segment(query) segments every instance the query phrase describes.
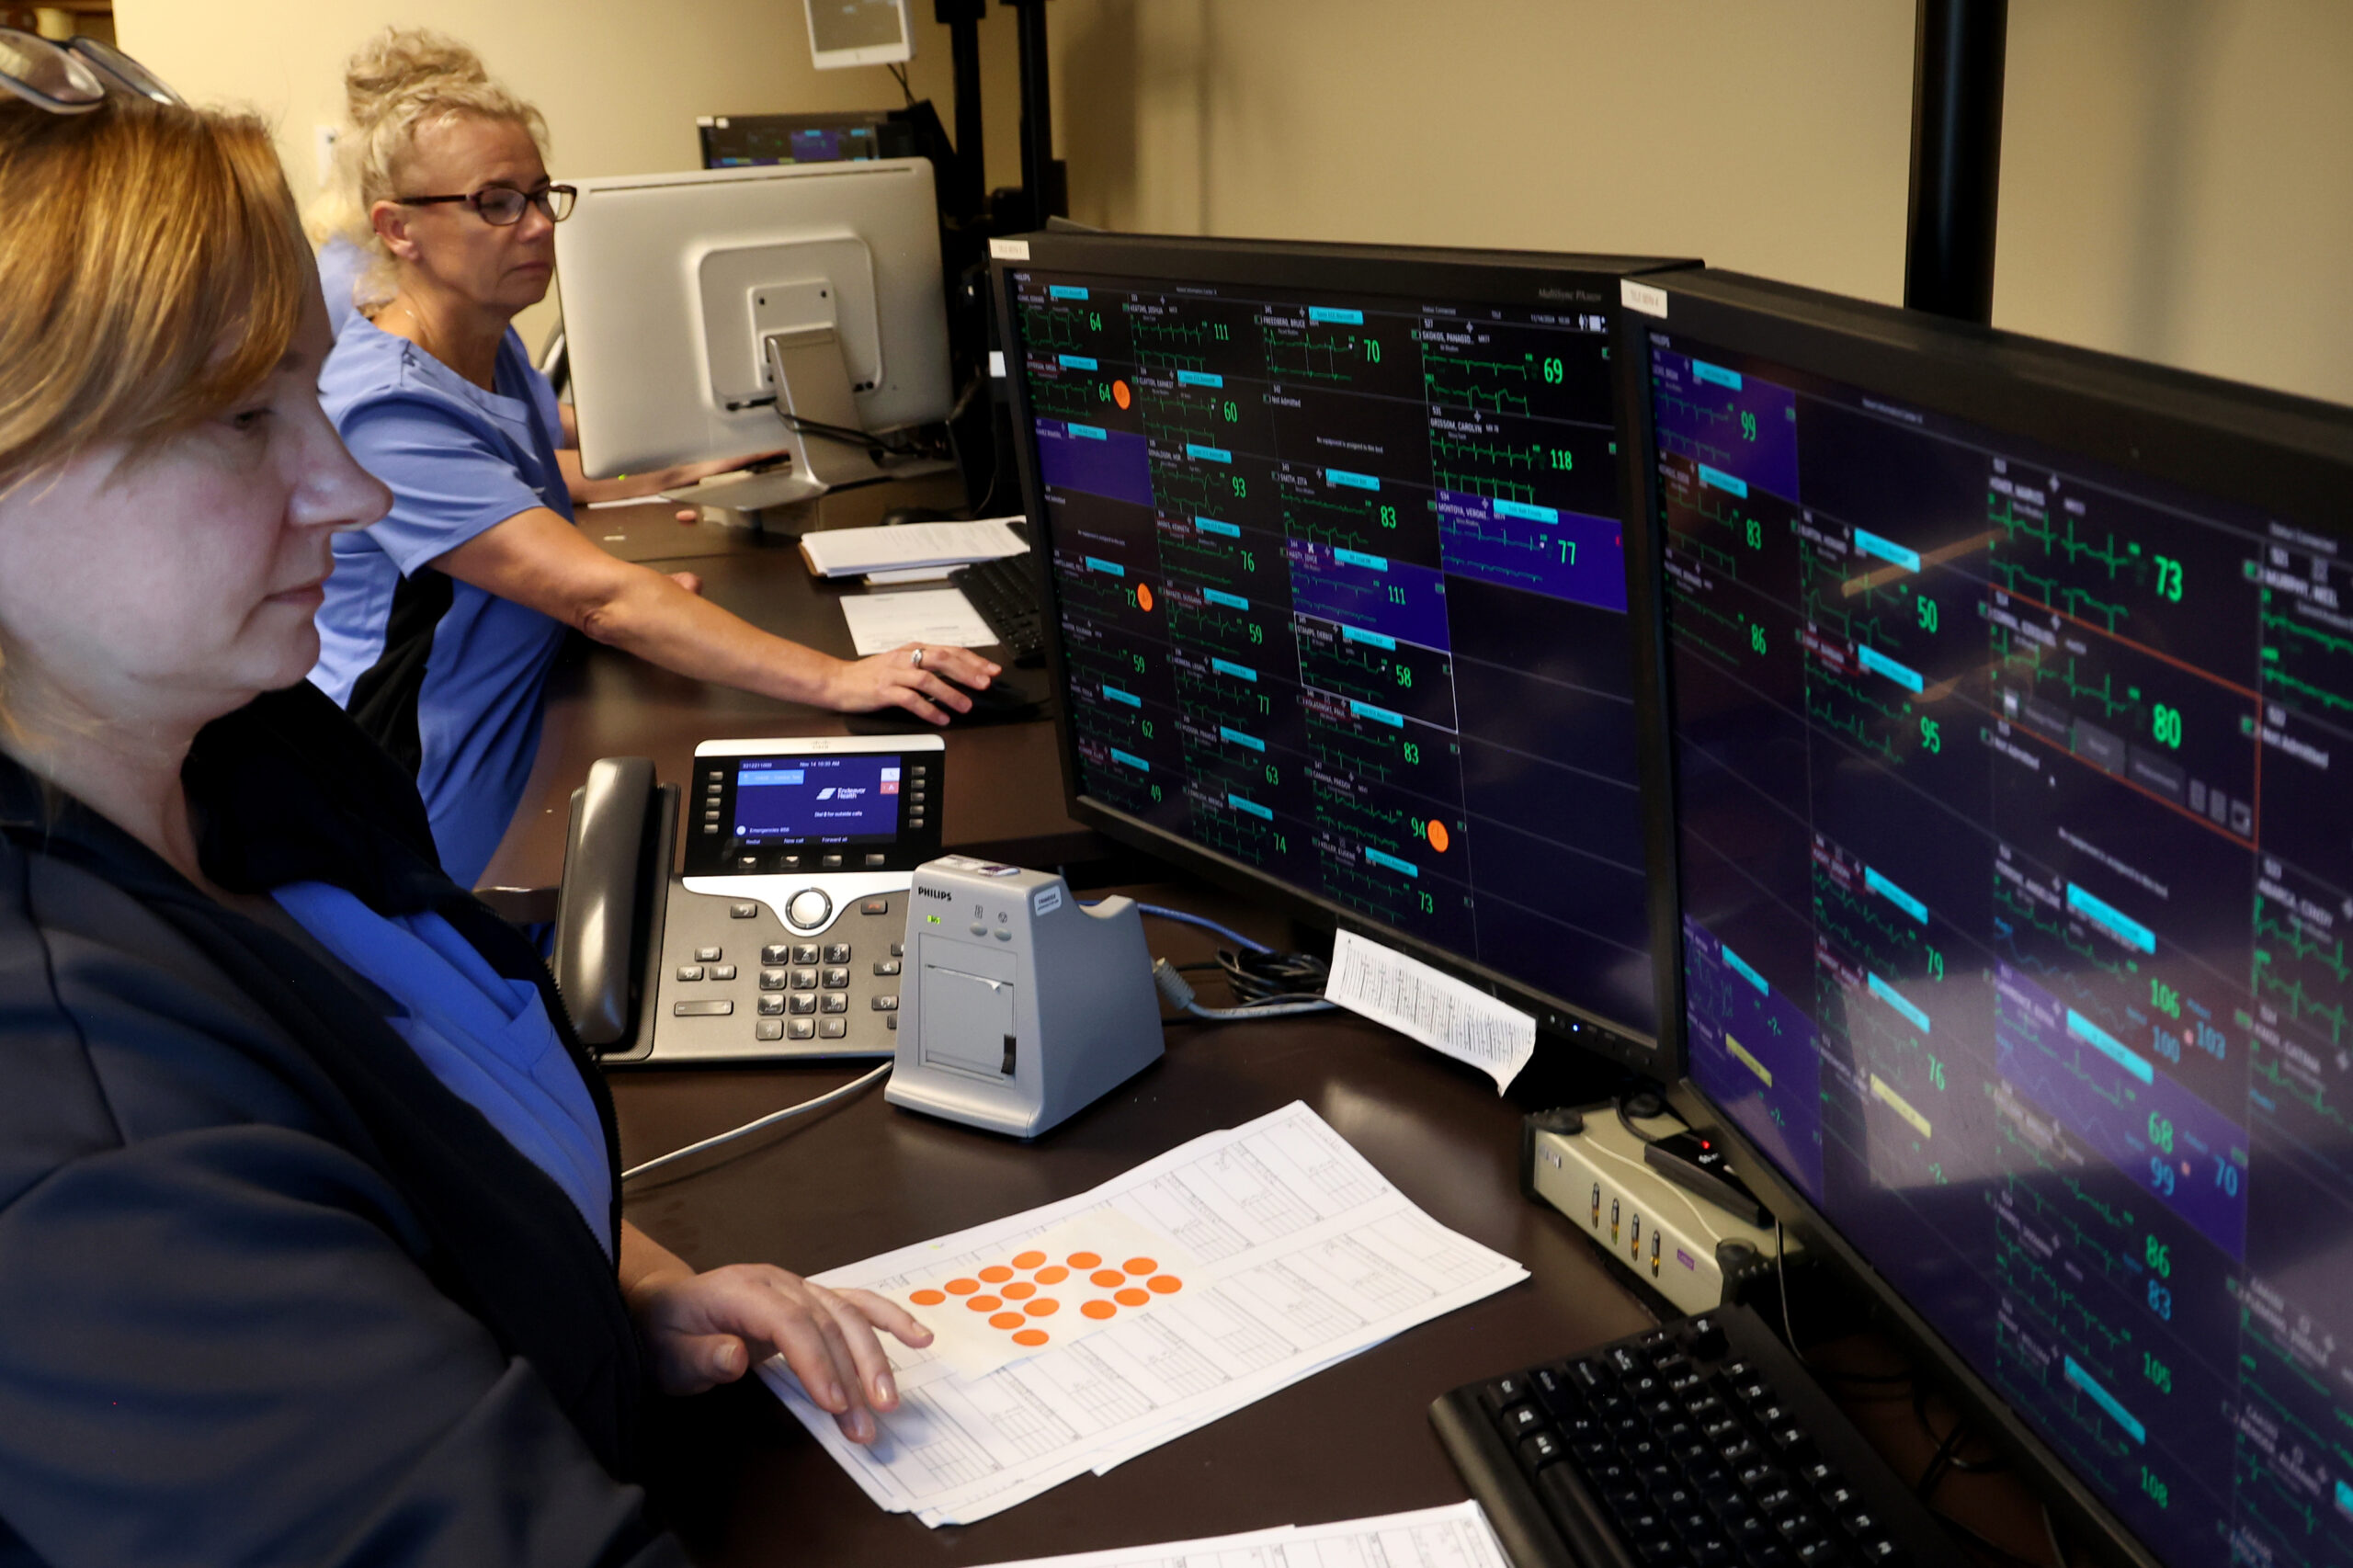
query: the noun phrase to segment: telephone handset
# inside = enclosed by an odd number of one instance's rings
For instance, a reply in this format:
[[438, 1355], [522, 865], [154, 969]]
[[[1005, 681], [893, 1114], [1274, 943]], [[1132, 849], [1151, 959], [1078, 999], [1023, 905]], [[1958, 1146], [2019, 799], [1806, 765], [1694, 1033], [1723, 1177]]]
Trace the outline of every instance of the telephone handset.
[[[908, 893], [915, 867], [939, 855], [945, 743], [934, 734], [704, 742], [686, 790], [659, 783], [647, 758], [603, 758], [574, 795], [555, 937], [554, 977], [583, 1039], [608, 1065], [893, 1054]], [[683, 829], [682, 875], [671, 870]]]
[[556, 925], [553, 973], [582, 1041], [606, 1057], [645, 1055], [652, 1046], [646, 1003], [658, 994], [662, 945], [654, 936], [664, 927], [678, 812], [678, 788], [657, 783], [651, 758], [613, 756], [593, 763], [585, 786], [574, 791]]

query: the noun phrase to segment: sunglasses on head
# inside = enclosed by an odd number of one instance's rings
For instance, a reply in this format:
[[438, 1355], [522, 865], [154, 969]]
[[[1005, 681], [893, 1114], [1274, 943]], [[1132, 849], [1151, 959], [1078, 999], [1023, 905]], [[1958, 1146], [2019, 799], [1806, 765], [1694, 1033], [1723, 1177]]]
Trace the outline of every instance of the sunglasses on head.
[[185, 103], [176, 92], [124, 53], [95, 39], [78, 35], [62, 44], [17, 28], [0, 28], [0, 88], [54, 114], [78, 114], [93, 110], [112, 92], [173, 105]]

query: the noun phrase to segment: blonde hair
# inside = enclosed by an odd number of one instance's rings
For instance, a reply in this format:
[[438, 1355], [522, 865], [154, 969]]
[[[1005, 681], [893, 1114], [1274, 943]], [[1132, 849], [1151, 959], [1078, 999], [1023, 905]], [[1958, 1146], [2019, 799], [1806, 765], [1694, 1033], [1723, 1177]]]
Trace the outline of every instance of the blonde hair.
[[315, 244], [340, 239], [358, 249], [369, 261], [358, 286], [358, 304], [373, 305], [389, 299], [392, 290], [391, 261], [368, 216], [373, 203], [394, 196], [402, 171], [422, 129], [472, 117], [521, 126], [544, 151], [548, 134], [541, 112], [491, 77], [480, 56], [465, 44], [429, 28], [392, 27], [369, 40], [349, 60], [345, 79], [347, 121], [338, 134], [332, 177], [305, 212], [305, 229]]
[[61, 116], [0, 98], [0, 211], [8, 214], [9, 238], [0, 247], [0, 494], [106, 443], [127, 442], [135, 449], [216, 415], [260, 382], [287, 353], [313, 285], [311, 262], [268, 128], [258, 118], [165, 105], [117, 93], [86, 115]]

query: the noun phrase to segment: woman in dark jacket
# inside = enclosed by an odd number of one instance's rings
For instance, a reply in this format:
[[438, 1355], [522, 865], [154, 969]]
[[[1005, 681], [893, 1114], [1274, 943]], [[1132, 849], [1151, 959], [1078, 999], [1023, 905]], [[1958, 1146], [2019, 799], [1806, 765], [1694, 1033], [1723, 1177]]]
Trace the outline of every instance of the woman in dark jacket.
[[623, 1477], [642, 1398], [729, 1381], [775, 1352], [858, 1439], [895, 1401], [875, 1325], [918, 1344], [923, 1331], [878, 1297], [830, 1292], [764, 1265], [697, 1273], [620, 1219], [611, 1108], [531, 949], [441, 874], [415, 786], [306, 683], [332, 533], [381, 517], [389, 497], [345, 452], [315, 396], [329, 338], [320, 292], [264, 127], [116, 91], [28, 34], [0, 36], [0, 1564], [314, 1561], [585, 1563], [678, 1559]]

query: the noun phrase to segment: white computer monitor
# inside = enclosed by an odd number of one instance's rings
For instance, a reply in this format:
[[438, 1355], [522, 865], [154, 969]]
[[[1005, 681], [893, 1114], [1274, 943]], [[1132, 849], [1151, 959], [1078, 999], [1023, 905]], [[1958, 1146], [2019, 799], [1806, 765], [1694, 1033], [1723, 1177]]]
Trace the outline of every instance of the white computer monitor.
[[852, 426], [877, 434], [947, 418], [954, 398], [932, 165], [920, 158], [582, 179], [575, 211], [556, 230], [558, 274], [584, 469], [594, 478], [770, 449], [792, 450], [801, 477], [824, 484], [872, 474], [858, 446], [796, 433], [795, 422]]
[[804, 0], [813, 63], [818, 70], [902, 62], [914, 58], [914, 34], [905, 0]]

